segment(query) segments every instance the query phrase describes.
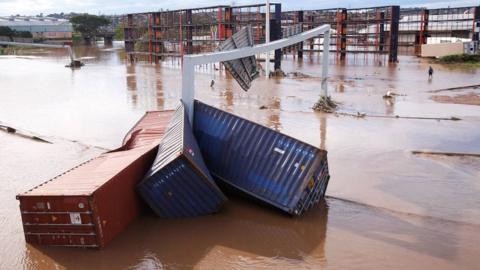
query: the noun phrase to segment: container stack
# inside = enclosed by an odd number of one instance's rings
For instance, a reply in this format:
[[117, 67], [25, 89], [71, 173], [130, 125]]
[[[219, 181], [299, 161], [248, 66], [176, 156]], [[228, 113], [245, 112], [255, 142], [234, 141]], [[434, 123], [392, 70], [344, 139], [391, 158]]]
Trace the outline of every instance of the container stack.
[[148, 112], [125, 137], [123, 146], [116, 150], [105, 153], [78, 166], [24, 193], [16, 196], [19, 201], [25, 237], [28, 243], [59, 246], [84, 247], [103, 247], [128, 226], [139, 214], [143, 205], [140, 198], [135, 191], [135, 187], [142, 178], [153, 162], [158, 145], [164, 134], [174, 111]]
[[299, 216], [316, 205], [325, 194], [329, 179], [327, 152], [263, 126], [195, 100], [194, 107], [194, 121], [192, 129], [182, 104], [176, 111], [149, 112], [128, 132], [120, 148], [103, 154], [76, 167], [18, 196], [26, 242], [46, 245], [102, 248], [130, 224], [139, 214], [143, 206], [142, 198], [160, 218], [184, 218], [213, 214], [219, 211], [227, 199], [217, 184], [223, 184], [239, 192], [260, 200], [292, 215]]

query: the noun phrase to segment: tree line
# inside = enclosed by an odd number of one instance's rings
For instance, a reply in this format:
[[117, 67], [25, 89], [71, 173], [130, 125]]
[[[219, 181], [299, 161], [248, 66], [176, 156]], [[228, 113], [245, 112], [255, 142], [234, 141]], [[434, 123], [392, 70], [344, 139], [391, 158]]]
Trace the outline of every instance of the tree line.
[[72, 25], [74, 30], [79, 33], [85, 38], [93, 38], [98, 35], [102, 27], [110, 25], [111, 21], [107, 18], [103, 16], [99, 16], [87, 14], [81, 14], [83, 15], [74, 16], [69, 20]]
[[7, 26], [0, 26], [0, 36], [8, 37], [9, 39], [13, 41], [13, 38], [17, 37], [20, 38], [33, 38], [33, 36], [31, 32], [27, 31], [17, 31]]
[[[82, 14], [71, 17], [69, 20], [72, 25], [74, 31], [80, 34], [84, 38], [94, 38], [100, 34], [103, 29], [111, 24], [111, 20], [103, 16], [99, 16], [88, 14]], [[28, 38], [33, 38], [32, 33], [28, 31], [17, 31], [7, 26], [0, 26], [0, 36], [9, 37], [12, 41], [14, 37]], [[115, 33], [115, 38], [123, 38], [123, 29], [120, 24], [116, 28], [111, 30]]]

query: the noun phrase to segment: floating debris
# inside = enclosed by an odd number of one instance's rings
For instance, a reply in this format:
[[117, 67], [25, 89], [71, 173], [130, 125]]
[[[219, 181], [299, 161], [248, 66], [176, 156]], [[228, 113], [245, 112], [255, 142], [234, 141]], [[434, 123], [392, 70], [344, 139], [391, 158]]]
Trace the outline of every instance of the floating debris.
[[395, 96], [395, 94], [390, 91], [386, 91], [388, 92], [382, 97], [385, 99], [393, 99]]
[[25, 138], [30, 139], [41, 142], [48, 143], [53, 143], [49, 141], [42, 138], [38, 135], [36, 135], [31, 132], [26, 131], [11, 127], [12, 126], [4, 125], [0, 124], [0, 130], [2, 130], [8, 133], [17, 135], [18, 136]]
[[398, 96], [406, 96], [406, 94], [400, 94], [393, 92], [389, 90], [383, 97], [385, 99], [392, 99]]
[[280, 69], [276, 69], [275, 71], [271, 72], [270, 71], [269, 77], [282, 78], [286, 77], [286, 74]]
[[366, 116], [368, 114], [365, 113], [357, 112], [357, 117], [362, 118]]
[[65, 67], [72, 68], [79, 68], [85, 65], [84, 63], [79, 60], [74, 60], [70, 62], [71, 63], [65, 66]]
[[415, 150], [410, 152], [415, 155], [432, 155], [449, 156], [468, 157], [480, 157], [480, 153], [467, 153], [449, 152], [438, 152], [419, 150]]
[[291, 72], [287, 74], [288, 77], [293, 78], [305, 79], [308, 78], [313, 78], [313, 76], [300, 72], [296, 72], [298, 71], [294, 72]]
[[448, 118], [440, 117], [421, 117], [409, 116], [389, 115], [367, 115], [369, 114], [359, 112], [355, 113], [339, 112], [335, 112], [335, 115], [358, 117], [363, 118], [363, 117], [380, 118], [401, 119], [407, 119], [428, 120], [433, 120], [442, 121], [440, 120], [447, 121], [459, 121], [463, 119], [456, 117], [453, 116]]
[[327, 112], [325, 113], [330, 113], [334, 112], [337, 107], [338, 107], [338, 103], [334, 102], [331, 98], [332, 97], [326, 97], [322, 96], [314, 105], [312, 109], [316, 111]]

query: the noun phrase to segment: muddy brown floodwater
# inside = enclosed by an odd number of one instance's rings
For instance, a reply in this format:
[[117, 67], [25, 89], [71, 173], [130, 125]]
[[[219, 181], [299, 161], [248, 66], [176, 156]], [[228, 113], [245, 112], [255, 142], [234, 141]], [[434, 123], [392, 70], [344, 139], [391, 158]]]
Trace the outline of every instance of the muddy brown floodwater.
[[[338, 63], [331, 58], [329, 86], [333, 99], [341, 103], [339, 111], [346, 114], [364, 113], [375, 116], [439, 117], [443, 118], [458, 117], [462, 121], [449, 121], [364, 117], [316, 113], [310, 109], [317, 99], [320, 88], [320, 56], [307, 56], [301, 62], [286, 56], [282, 64], [284, 71], [306, 75], [267, 80], [259, 77], [248, 94], [240, 89], [232, 78], [208, 65], [197, 69], [197, 99], [248, 118], [329, 151], [331, 178], [325, 201], [301, 218], [293, 218], [233, 195], [220, 214], [193, 219], [162, 220], [146, 212], [104, 250], [90, 250], [33, 246], [25, 243], [16, 195], [103, 151], [119, 146], [124, 135], [145, 110], [174, 109], [180, 97], [180, 72], [178, 60], [169, 60], [158, 66], [143, 63], [125, 64], [123, 48], [117, 43], [112, 47], [79, 47], [74, 50], [78, 58], [82, 56], [87, 65], [78, 70], [65, 69], [68, 58], [63, 51], [51, 50], [28, 51], [16, 56], [0, 56], [0, 122], [38, 134], [52, 143], [43, 143], [0, 131], [0, 269], [284, 269], [478, 269], [480, 262], [480, 159], [470, 157], [414, 156], [411, 150], [480, 153], [480, 106], [435, 102], [428, 91], [480, 83], [480, 71], [433, 65], [436, 72], [432, 81], [427, 78], [428, 62], [404, 55], [397, 64], [387, 65], [384, 58], [350, 57], [346, 63]], [[387, 100], [381, 98], [389, 90], [399, 95]], [[211, 89], [212, 78], [216, 83]]]

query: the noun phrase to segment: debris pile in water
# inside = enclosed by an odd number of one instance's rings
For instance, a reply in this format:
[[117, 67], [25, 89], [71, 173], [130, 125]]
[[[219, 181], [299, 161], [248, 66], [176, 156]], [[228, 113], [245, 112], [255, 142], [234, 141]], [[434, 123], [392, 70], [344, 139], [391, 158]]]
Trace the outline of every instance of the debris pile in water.
[[312, 78], [312, 76], [301, 72], [295, 71], [296, 72], [291, 72], [287, 74], [289, 76], [287, 77], [296, 78], [303, 79], [308, 78]]
[[285, 71], [284, 73], [281, 69], [276, 69], [275, 71], [271, 72], [270, 71], [269, 77], [282, 78], [286, 77]]
[[327, 112], [325, 113], [330, 113], [334, 112], [338, 104], [331, 99], [331, 97], [325, 97], [323, 96], [314, 104], [313, 109], [313, 110], [318, 111]]
[[71, 63], [67, 65], [64, 67], [75, 68], [79, 68], [85, 65], [84, 64], [84, 63], [79, 60], [74, 60], [70, 62]]

